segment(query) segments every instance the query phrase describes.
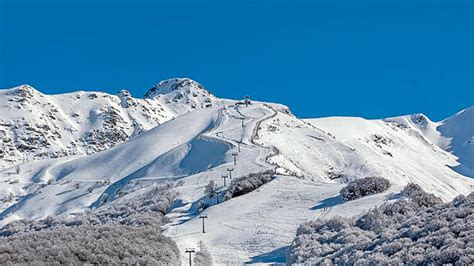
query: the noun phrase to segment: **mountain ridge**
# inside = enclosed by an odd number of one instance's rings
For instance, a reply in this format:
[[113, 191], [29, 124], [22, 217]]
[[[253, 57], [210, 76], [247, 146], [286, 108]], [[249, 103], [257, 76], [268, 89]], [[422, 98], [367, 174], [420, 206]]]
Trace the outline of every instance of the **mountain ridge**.
[[[61, 94], [46, 95], [27, 84], [0, 91], [0, 104], [2, 111], [0, 118], [0, 142], [6, 147], [0, 153], [0, 168], [8, 167], [16, 163], [31, 160], [62, 157], [72, 155], [91, 154], [108, 149], [140, 134], [164, 122], [197, 108], [203, 108], [212, 106], [212, 95], [205, 95], [197, 99], [176, 99], [176, 93], [187, 90], [189, 84], [178, 83], [182, 85], [170, 95], [162, 94], [160, 98], [134, 98], [127, 90], [121, 90], [114, 95], [103, 92], [91, 91], [80, 91]], [[177, 79], [170, 79], [168, 83], [172, 83]]]

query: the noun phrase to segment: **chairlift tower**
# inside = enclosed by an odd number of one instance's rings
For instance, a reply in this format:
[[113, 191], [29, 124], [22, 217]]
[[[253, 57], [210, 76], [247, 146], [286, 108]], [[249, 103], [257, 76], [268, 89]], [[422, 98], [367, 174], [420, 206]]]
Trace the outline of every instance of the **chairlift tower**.
[[205, 228], [205, 219], [209, 218], [208, 217], [207, 215], [202, 215], [198, 217], [201, 219], [202, 219], [202, 233], [206, 233]]
[[226, 175], [222, 175], [222, 177], [224, 180], [224, 186], [226, 186], [226, 179], [229, 177]]
[[238, 154], [237, 152], [233, 152], [232, 155], [234, 158], [234, 165], [236, 165], [236, 158]]
[[250, 97], [247, 95], [244, 96], [244, 101], [247, 108], [250, 103]]
[[240, 117], [239, 120], [240, 118], [242, 125], [241, 123], [243, 129], [245, 127], [244, 123], [245, 117]]
[[192, 253], [195, 253], [195, 249], [193, 248], [186, 248], [185, 253], [188, 253], [189, 255], [189, 266], [193, 265], [192, 264]]
[[233, 168], [227, 168], [227, 170], [229, 173], [229, 178], [231, 181], [232, 177], [232, 171], [236, 170]]

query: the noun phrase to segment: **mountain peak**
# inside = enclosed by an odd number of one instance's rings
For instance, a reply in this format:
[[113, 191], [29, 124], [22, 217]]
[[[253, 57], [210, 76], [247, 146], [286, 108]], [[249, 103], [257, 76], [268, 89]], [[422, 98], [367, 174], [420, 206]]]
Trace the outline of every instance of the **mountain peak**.
[[416, 113], [418, 114], [413, 114], [409, 116], [411, 121], [417, 126], [422, 128], [426, 128], [432, 122], [425, 114], [421, 113]]
[[26, 84], [24, 84], [13, 88], [9, 90], [9, 94], [14, 95], [16, 95], [25, 98], [31, 98], [36, 94], [41, 94], [40, 92], [31, 86]]
[[171, 78], [173, 79], [164, 80], [160, 82], [151, 88], [144, 96], [146, 98], [152, 98], [159, 97], [166, 94], [191, 94], [195, 97], [200, 96], [213, 97], [211, 93], [203, 86], [199, 83], [189, 78]]

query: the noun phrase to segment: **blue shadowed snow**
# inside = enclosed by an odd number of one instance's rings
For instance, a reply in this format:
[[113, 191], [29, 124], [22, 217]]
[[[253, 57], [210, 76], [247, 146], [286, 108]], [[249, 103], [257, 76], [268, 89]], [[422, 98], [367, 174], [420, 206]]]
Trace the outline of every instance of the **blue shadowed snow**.
[[229, 145], [217, 142], [209, 141], [202, 139], [194, 139], [190, 144], [190, 149], [185, 158], [181, 162], [179, 166], [180, 172], [183, 174], [192, 174], [207, 170], [216, 166], [223, 163], [226, 152], [229, 150]]
[[337, 205], [341, 204], [344, 202], [343, 198], [339, 195], [335, 195], [337, 196], [330, 197], [320, 202], [315, 206], [310, 209], [314, 210], [323, 209], [333, 207]]
[[279, 248], [278, 248], [269, 252], [256, 256], [252, 257], [250, 261], [245, 262], [245, 264], [266, 263], [271, 263], [271, 265], [286, 265], [286, 258], [287, 246]]

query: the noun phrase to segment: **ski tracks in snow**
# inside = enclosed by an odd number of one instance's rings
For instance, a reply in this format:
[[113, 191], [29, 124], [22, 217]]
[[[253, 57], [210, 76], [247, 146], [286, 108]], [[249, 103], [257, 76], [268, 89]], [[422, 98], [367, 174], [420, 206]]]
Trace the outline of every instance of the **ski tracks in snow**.
[[[284, 210], [284, 204], [280, 201], [290, 195], [284, 195], [285, 189], [279, 186], [285, 185], [278, 182], [272, 185], [280, 196], [271, 195], [271, 202], [265, 201], [258, 204], [261, 208], [256, 209], [252, 207], [248, 210], [243, 210], [241, 218], [245, 223], [236, 223], [232, 220], [222, 219], [214, 223], [222, 228], [228, 228], [232, 235], [248, 236], [241, 239], [235, 237], [220, 239], [223, 235], [213, 240], [201, 239], [213, 250], [223, 250], [219, 252], [227, 253], [236, 250], [250, 254], [261, 253], [280, 245], [288, 242], [287, 234], [292, 234], [293, 228], [287, 232], [273, 232], [281, 221], [274, 221], [274, 214]], [[232, 110], [237, 114], [231, 114], [228, 109], [222, 108], [218, 109], [218, 116], [213, 127], [201, 134], [203, 137], [216, 139], [218, 141], [223, 141], [234, 147], [238, 146], [239, 136], [246, 150], [244, 158], [247, 162], [251, 161], [263, 170], [268, 169], [274, 169], [275, 165], [268, 162], [269, 158], [278, 154], [278, 150], [274, 147], [257, 143], [258, 135], [263, 123], [276, 117], [278, 112], [268, 105], [259, 105], [242, 110], [234, 106]], [[173, 223], [167, 225], [168, 235], [176, 240], [181, 248], [196, 241], [197, 236], [190, 227], [194, 228], [195, 219], [198, 214], [186, 213], [191, 216], [186, 221], [178, 222], [182, 217], [175, 212]], [[211, 169], [208, 173], [201, 173], [193, 183], [197, 186], [201, 186], [217, 173]], [[246, 125], [242, 128], [238, 116], [246, 118]], [[285, 215], [284, 222], [295, 220]], [[258, 217], [258, 225], [250, 221]], [[184, 214], [187, 210], [181, 209], [179, 213]], [[259, 193], [260, 189], [249, 194]], [[258, 151], [249, 153], [249, 149]], [[210, 209], [219, 208], [219, 204]], [[300, 196], [294, 195], [289, 197], [292, 198]], [[264, 220], [271, 223], [265, 224]], [[246, 116], [250, 112], [252, 116]], [[179, 229], [182, 225], [184, 230]], [[274, 205], [276, 199], [278, 204]]]
[[327, 207], [323, 208], [319, 211], [316, 214], [313, 218], [312, 220], [321, 219], [325, 219], [328, 214], [332, 211], [333, 207], [332, 205], [331, 207]]

